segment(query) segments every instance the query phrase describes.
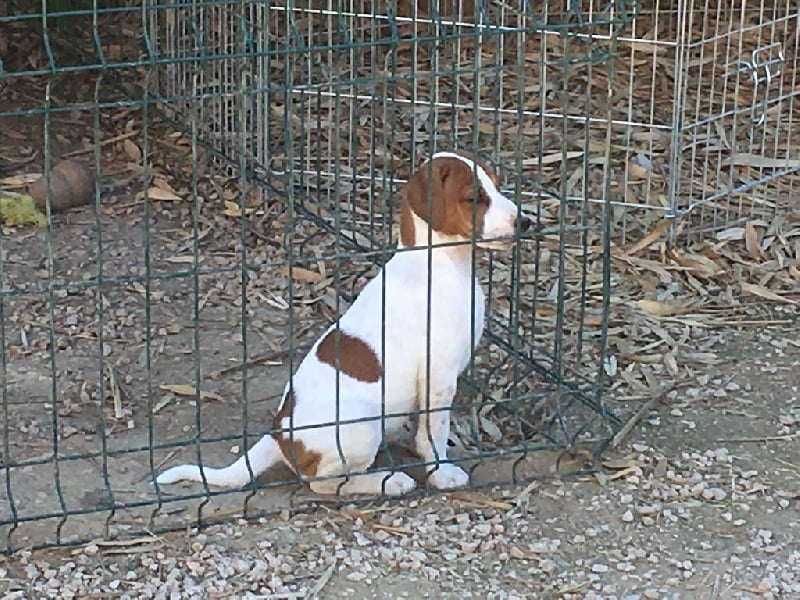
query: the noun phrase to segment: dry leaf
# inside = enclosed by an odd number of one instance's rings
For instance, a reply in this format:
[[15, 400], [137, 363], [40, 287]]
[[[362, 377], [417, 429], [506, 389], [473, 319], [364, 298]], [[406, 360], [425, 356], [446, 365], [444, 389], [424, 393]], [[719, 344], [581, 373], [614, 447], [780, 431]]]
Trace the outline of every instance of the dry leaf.
[[129, 139], [125, 139], [123, 142], [123, 148], [130, 159], [137, 163], [141, 161], [142, 157], [142, 153], [140, 149], [134, 142]]
[[236, 218], [237, 217], [241, 217], [242, 215], [241, 209], [238, 203], [226, 200], [224, 201], [225, 209], [221, 212], [227, 216]]
[[147, 193], [147, 197], [151, 200], [160, 201], [177, 201], [182, 199], [176, 193], [160, 188], [162, 187], [153, 186], [148, 189]]
[[797, 305], [798, 301], [794, 299], [781, 296], [778, 294], [762, 286], [753, 284], [746, 282], [740, 282], [742, 293], [753, 295], [772, 301]]
[[143, 297], [146, 297], [146, 290], [145, 286], [141, 283], [137, 281], [135, 281], [131, 283], [131, 287], [138, 293]]
[[602, 459], [602, 464], [606, 469], [615, 470], [623, 470], [639, 466], [641, 465], [636, 459], [636, 454], [631, 454], [626, 457], [618, 458], [609, 457]]
[[796, 169], [800, 168], [800, 160], [772, 158], [766, 156], [747, 153], [740, 153], [732, 156], [728, 161], [730, 165], [746, 166], [754, 168]]
[[712, 260], [705, 256], [698, 254], [680, 252], [676, 250], [667, 250], [666, 256], [681, 266], [686, 268], [692, 271], [699, 276], [707, 278], [712, 278], [724, 271]]
[[0, 179], [0, 186], [10, 189], [21, 188], [39, 179], [42, 175], [41, 173], [35, 173], [19, 176], [11, 176]]
[[755, 257], [760, 257], [761, 253], [759, 245], [758, 234], [752, 222], [748, 221], [745, 225], [744, 232], [745, 245], [748, 252]]
[[647, 300], [642, 299], [637, 301], [637, 305], [640, 310], [654, 316], [669, 316], [679, 314], [687, 311], [689, 307], [685, 305], [679, 305], [671, 303]]
[[493, 442], [498, 442], [503, 438], [503, 434], [497, 425], [493, 421], [488, 418], [483, 416], [479, 416], [481, 428], [490, 438]]
[[721, 231], [715, 234], [715, 239], [718, 241], [738, 241], [744, 239], [744, 227], [732, 227]]
[[664, 354], [664, 365], [668, 372], [673, 376], [677, 376], [679, 372], [679, 368], [675, 357], [672, 352], [668, 352]]
[[522, 162], [524, 166], [533, 166], [553, 164], [574, 158], [582, 157], [584, 154], [583, 150], [578, 151], [556, 152], [551, 154], [545, 155], [540, 158], [536, 158], [524, 159]]
[[[224, 200], [225, 207], [221, 214], [234, 218], [242, 217], [242, 211], [240, 205], [236, 202]], [[257, 209], [253, 208], [245, 208], [244, 214], [248, 215], [252, 213]]]
[[[178, 396], [191, 397], [196, 397], [198, 393], [196, 388], [187, 384], [163, 384], [158, 387], [163, 390], [171, 392]], [[223, 401], [224, 399], [220, 396], [212, 392], [200, 391], [199, 393], [201, 401], [206, 399], [218, 401]]]
[[669, 228], [672, 225], [673, 221], [668, 219], [663, 219], [647, 236], [623, 250], [625, 254], [630, 256], [635, 254], [646, 248], [659, 239]]
[[[323, 279], [323, 275], [315, 271], [296, 266], [291, 269], [292, 279], [296, 281], [301, 281], [313, 283], [318, 283]], [[279, 271], [282, 276], [288, 276], [289, 272], [288, 268], [282, 267]]]
[[[176, 264], [194, 264], [195, 260], [195, 256], [176, 256], [165, 258], [166, 262]], [[203, 261], [203, 257], [198, 257], [197, 262], [199, 263]]]
[[177, 194], [176, 190], [171, 186], [167, 180], [162, 177], [156, 177], [154, 180], [154, 186], [159, 188], [167, 192], [172, 192], [170, 193]]

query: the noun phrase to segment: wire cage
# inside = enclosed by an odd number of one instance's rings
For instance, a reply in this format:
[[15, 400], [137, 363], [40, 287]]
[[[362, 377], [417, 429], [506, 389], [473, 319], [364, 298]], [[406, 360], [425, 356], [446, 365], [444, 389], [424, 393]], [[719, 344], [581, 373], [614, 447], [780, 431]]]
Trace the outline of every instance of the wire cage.
[[642, 6], [629, 30], [620, 38], [617, 74], [620, 93], [615, 111], [615, 139], [623, 150], [614, 162], [621, 166], [614, 188], [621, 201], [615, 210], [614, 224], [621, 243], [637, 237], [663, 217], [675, 219], [674, 233], [690, 242], [716, 235], [720, 239], [741, 239], [746, 222], [774, 230], [775, 220], [791, 214], [797, 204], [800, 166], [797, 117], [800, 101], [798, 50], [800, 15], [795, 2], [750, 0], [734, 3], [711, 0], [662, 0]]
[[[408, 2], [266, 2], [249, 0], [108, 2], [1, 3], [0, 26], [12, 44], [0, 46], [3, 129], [12, 141], [0, 156], [2, 192], [19, 199], [39, 172], [54, 180], [53, 164], [66, 157], [88, 163], [98, 178], [87, 207], [62, 213], [56, 189], [46, 195], [44, 230], [5, 228], [2, 239], [3, 433], [0, 523], [7, 549], [158, 530], [312, 506], [320, 501], [287, 469], [235, 492], [201, 486], [153, 486], [156, 473], [180, 461], [222, 466], [270, 430], [284, 384], [310, 345], [338, 317], [392, 253], [397, 241], [397, 189], [424, 160], [440, 149], [477, 153], [501, 178], [501, 188], [536, 222], [509, 253], [477, 254], [477, 276], [486, 291], [488, 316], [483, 340], [460, 381], [452, 413], [450, 456], [469, 471], [474, 487], [584, 470], [624, 423], [600, 393], [614, 362], [605, 356], [606, 313], [608, 309], [613, 85], [617, 37], [635, 16], [628, 2]], [[379, 459], [417, 469], [425, 466], [402, 448], [385, 449]]]

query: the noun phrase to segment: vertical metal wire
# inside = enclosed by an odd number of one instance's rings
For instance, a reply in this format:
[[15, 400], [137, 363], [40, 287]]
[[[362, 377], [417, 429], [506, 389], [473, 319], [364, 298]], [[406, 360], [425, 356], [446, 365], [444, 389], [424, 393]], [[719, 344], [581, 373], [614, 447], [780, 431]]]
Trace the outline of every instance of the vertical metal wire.
[[[677, 44], [675, 60], [675, 82], [673, 94], [672, 130], [670, 140], [668, 191], [668, 201], [673, 214], [678, 214], [681, 207], [680, 195], [682, 191], [680, 183], [683, 160], [681, 154], [686, 94], [686, 77], [685, 72], [687, 60], [687, 49], [685, 41], [691, 30], [690, 18], [692, 14], [692, 0], [678, 0], [678, 8], [676, 33], [677, 37]], [[671, 234], [674, 240], [675, 231], [673, 227]]]
[[[6, 550], [10, 552], [13, 548], [13, 536], [19, 525], [19, 518], [12, 481], [12, 467], [16, 461], [12, 456], [10, 439], [11, 431], [9, 416], [9, 379], [7, 346], [4, 342], [0, 347], [0, 374], [2, 378], [2, 391], [0, 392], [2, 400], [2, 433], [3, 437], [2, 460], [2, 466], [4, 473], [6, 501], [10, 515], [10, 525], [6, 532]], [[6, 259], [7, 253], [5, 247], [6, 236], [4, 228], [0, 227], [0, 290], [5, 290], [9, 288], [6, 267]], [[0, 297], [0, 338], [4, 341], [9, 339], [6, 323], [6, 311], [7, 307], [6, 294], [2, 293]], [[0, 72], [0, 89], [4, 82]], [[22, 328], [19, 335], [25, 335]]]
[[[240, 254], [239, 258], [240, 312], [241, 362], [242, 366], [241, 381], [241, 409], [242, 427], [241, 436], [242, 442], [241, 449], [245, 456], [245, 464], [252, 484], [242, 503], [243, 516], [247, 517], [249, 500], [256, 494], [255, 476], [247, 454], [248, 448], [249, 401], [248, 386], [249, 363], [248, 306], [249, 273], [247, 235], [249, 218], [247, 201], [251, 185], [249, 181], [248, 163], [253, 147], [251, 138], [250, 115], [248, 109], [250, 105], [249, 71], [252, 66], [251, 43], [245, 0], [239, 0], [236, 23], [232, 28], [235, 33], [235, 42], [234, 51], [241, 56], [235, 63], [237, 74], [235, 94], [233, 98], [236, 108], [232, 116], [236, 123], [233, 131], [239, 132], [236, 141], [238, 160], [239, 188], [239, 234]], [[193, 172], [196, 172], [196, 160], [193, 156]]]
[[[97, 312], [97, 343], [99, 380], [98, 393], [102, 408], [98, 412], [98, 429], [101, 457], [101, 472], [106, 495], [106, 502], [111, 507], [104, 526], [104, 535], [108, 537], [110, 524], [116, 514], [116, 502], [109, 478], [108, 449], [108, 425], [103, 404], [107, 397], [106, 378], [109, 374], [105, 361], [105, 332], [106, 316], [102, 293], [104, 286], [104, 261], [103, 230], [101, 220], [101, 198], [99, 186], [95, 186], [94, 199], [95, 233], [97, 237], [95, 308]], [[105, 72], [98, 76], [94, 86], [94, 104], [92, 108], [94, 131], [93, 169], [95, 173], [101, 173], [101, 158], [99, 150], [101, 146], [100, 108], [100, 93], [104, 80]], [[93, 16], [93, 28], [97, 36], [97, 12], [95, 4], [95, 12]]]
[[[289, 377], [288, 388], [281, 402], [288, 402], [294, 395], [293, 378], [295, 363], [297, 316], [294, 306], [295, 290], [294, 268], [295, 264], [294, 238], [296, 233], [297, 221], [295, 185], [292, 175], [295, 151], [293, 141], [292, 124], [289, 111], [292, 104], [292, 85], [294, 74], [293, 57], [287, 51], [284, 55], [283, 120], [283, 143], [285, 151], [285, 184], [287, 221], [285, 235], [286, 258], [288, 280], [287, 287], [289, 309], [288, 338], [289, 346], [288, 363]], [[300, 45], [301, 37], [297, 29], [293, 13], [286, 11], [284, 36], [287, 42], [293, 40]], [[289, 411], [289, 428], [288, 435], [291, 448], [294, 450], [294, 411]], [[299, 464], [296, 454], [293, 450], [289, 458], [299, 479], [300, 475]], [[301, 170], [299, 185], [303, 185], [303, 170]], [[303, 115], [301, 102], [300, 115]]]
[[[601, 246], [602, 244], [601, 307], [599, 341], [599, 361], [594, 379], [595, 387], [599, 396], [598, 402], [601, 415], [608, 424], [604, 392], [606, 377], [606, 371], [607, 359], [610, 354], [608, 344], [609, 319], [611, 302], [612, 270], [611, 258], [612, 254], [612, 226], [611, 183], [610, 172], [612, 140], [614, 128], [612, 123], [611, 110], [616, 68], [614, 61], [610, 61], [608, 67], [605, 93], [608, 100], [607, 106], [608, 116], [605, 123], [605, 138], [607, 142], [605, 146], [603, 177], [603, 200], [600, 226]], [[612, 35], [609, 51], [615, 53], [617, 49], [617, 43]], [[605, 449], [605, 444], [601, 444], [598, 448], [597, 453]]]
[[[61, 543], [61, 532], [68, 519], [67, 508], [61, 482], [59, 448], [59, 432], [60, 422], [59, 417], [58, 374], [56, 356], [55, 317], [55, 257], [53, 247], [52, 216], [51, 208], [53, 201], [51, 183], [51, 169], [53, 158], [50, 144], [52, 132], [52, 87], [55, 80], [53, 76], [46, 83], [44, 125], [44, 153], [47, 227], [46, 236], [48, 285], [47, 292], [49, 349], [48, 353], [51, 378], [50, 401], [51, 399], [52, 451], [54, 486], [62, 516], [58, 523], [56, 531], [56, 542]], [[43, 7], [43, 37], [50, 62], [55, 71], [55, 60], [51, 52], [45, 7]]]
[[[395, 148], [395, 127], [389, 125], [395, 119], [390, 110], [398, 107], [395, 96], [397, 83], [397, 60], [398, 42], [397, 23], [394, 19], [394, 14], [389, 13], [390, 34], [392, 43], [386, 58], [387, 65], [385, 78], [383, 83], [384, 97], [383, 109], [381, 115], [383, 126], [383, 150]], [[388, 155], [391, 159], [391, 172], [387, 173], [385, 157], [382, 181], [385, 203], [384, 217], [381, 223], [385, 233], [383, 240], [388, 254], [381, 260], [385, 264], [389, 259], [388, 252], [395, 248], [397, 241], [393, 239], [392, 227], [394, 212], [393, 208], [398, 199], [398, 195], [391, 185], [389, 178], [394, 175], [394, 151], [390, 150]], [[386, 376], [380, 380], [381, 390], [381, 434], [384, 441], [383, 446], [389, 461], [388, 467], [391, 472], [395, 472], [396, 466], [393, 454], [386, 443]], [[387, 356], [386, 322], [381, 320], [381, 347], [380, 351], [383, 362], [384, 374], [388, 371]], [[381, 315], [386, 313], [387, 286], [386, 269], [381, 269]], [[373, 21], [373, 35], [377, 37], [376, 25]]]
[[[331, 149], [333, 156], [329, 157], [333, 165], [333, 191], [332, 195], [334, 214], [334, 227], [338, 232], [343, 228], [341, 194], [343, 183], [341, 171], [341, 159], [343, 155], [342, 136], [336, 131], [331, 131], [330, 138], [334, 140]], [[335, 413], [336, 443], [336, 450], [347, 481], [351, 473], [342, 447], [341, 414], [341, 371], [339, 367], [341, 363], [341, 336], [334, 336], [334, 362], [336, 371], [335, 386], [336, 409]], [[342, 246], [340, 237], [336, 236], [333, 246], [335, 258], [333, 278], [335, 296], [335, 310], [336, 314], [335, 325], [335, 330], [339, 331], [342, 312], [341, 298], [342, 292], [342, 272], [345, 265], [344, 258], [345, 250]], [[341, 122], [344, 102], [339, 85], [334, 84], [332, 92], [333, 105], [332, 122], [337, 124]], [[346, 28], [342, 26], [342, 13], [340, 9], [335, 16], [338, 27], [329, 27], [330, 37], [328, 43], [332, 47], [339, 42], [339, 36], [346, 37]], [[328, 54], [331, 68], [335, 70], [338, 66], [339, 51], [330, 50]], [[334, 40], [333, 36], [334, 31], [338, 34]]]

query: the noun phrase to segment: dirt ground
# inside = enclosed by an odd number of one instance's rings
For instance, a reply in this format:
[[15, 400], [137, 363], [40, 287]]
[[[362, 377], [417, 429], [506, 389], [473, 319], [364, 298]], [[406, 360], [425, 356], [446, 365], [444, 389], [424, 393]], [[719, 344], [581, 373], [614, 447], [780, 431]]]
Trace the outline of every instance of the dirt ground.
[[796, 597], [800, 592], [800, 449], [798, 445], [800, 349], [794, 328], [731, 329], [718, 332], [717, 352], [726, 360], [699, 376], [696, 385], [677, 391], [651, 407], [623, 444], [606, 454], [599, 475], [536, 483], [526, 487], [504, 487], [337, 508], [320, 507], [315, 513], [214, 526], [206, 530], [145, 537], [126, 542], [19, 553], [2, 559], [2, 582], [8, 597], [34, 597], [47, 591], [48, 576], [109, 597], [239, 597], [468, 598], [558, 597], [575, 598], [745, 598]]

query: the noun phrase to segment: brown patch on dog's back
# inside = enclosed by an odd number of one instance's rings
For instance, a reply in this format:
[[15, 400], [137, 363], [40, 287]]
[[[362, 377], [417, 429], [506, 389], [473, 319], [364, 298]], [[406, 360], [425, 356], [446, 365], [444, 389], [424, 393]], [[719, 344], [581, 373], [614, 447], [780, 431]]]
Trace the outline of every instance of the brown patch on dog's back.
[[380, 381], [382, 374], [382, 366], [374, 350], [362, 340], [334, 328], [322, 340], [316, 350], [317, 357], [320, 361], [333, 367], [348, 376], [361, 382], [374, 383]]
[[280, 431], [284, 419], [289, 418], [294, 409], [295, 401], [294, 392], [289, 392], [284, 400], [280, 410], [275, 416], [273, 422], [273, 429], [277, 430], [272, 433], [272, 437], [276, 440], [287, 464], [298, 474], [307, 477], [315, 477], [322, 457], [320, 453], [308, 450], [303, 442], [293, 438], [289, 431]]

